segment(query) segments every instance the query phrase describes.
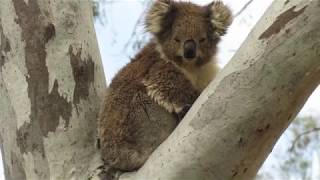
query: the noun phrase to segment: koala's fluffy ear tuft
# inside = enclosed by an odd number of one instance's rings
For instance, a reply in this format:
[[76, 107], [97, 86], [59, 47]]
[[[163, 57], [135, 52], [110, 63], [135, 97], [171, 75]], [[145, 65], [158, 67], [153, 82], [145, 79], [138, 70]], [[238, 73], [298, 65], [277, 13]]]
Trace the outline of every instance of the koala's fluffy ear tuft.
[[230, 25], [232, 23], [233, 19], [231, 11], [222, 1], [218, 0], [217, 0], [215, 1], [214, 1], [207, 6], [208, 14], [211, 24], [216, 36], [222, 36], [226, 33], [227, 29]]
[[[161, 32], [170, 27], [173, 21], [173, 17], [172, 16], [174, 9], [174, 5], [172, 1], [170, 0], [156, 0], [149, 10], [147, 14], [146, 13], [145, 26], [146, 30], [156, 35], [160, 34]], [[170, 18], [167, 17], [171, 16], [170, 17]]]

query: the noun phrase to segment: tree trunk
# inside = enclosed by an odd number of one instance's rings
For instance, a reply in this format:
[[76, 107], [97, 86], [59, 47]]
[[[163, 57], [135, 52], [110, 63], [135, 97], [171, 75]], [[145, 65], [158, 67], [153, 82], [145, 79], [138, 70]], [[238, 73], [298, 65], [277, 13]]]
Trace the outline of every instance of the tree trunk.
[[86, 179], [89, 175], [91, 169], [96, 168], [88, 166], [99, 164], [99, 157], [94, 146], [96, 131], [96, 118], [101, 98], [106, 86], [101, 62], [92, 21], [91, 4], [85, 0], [52, 1], [48, 0], [1, 0], [0, 7], [0, 106], [1, 113], [0, 118], [0, 140], [6, 179], [19, 180], [28, 179], [32, 180], [59, 179]]
[[253, 179], [279, 137], [299, 111], [309, 96], [319, 84], [320, 78], [320, 0], [303, 1], [299, 0], [288, 0], [286, 1], [275, 1], [267, 11], [230, 62], [209, 86], [196, 102], [183, 120], [171, 135], [151, 156], [146, 163], [137, 173], [124, 175], [119, 179], [126, 180], [156, 179], [163, 180], [226, 180], [231, 179], [244, 180]]

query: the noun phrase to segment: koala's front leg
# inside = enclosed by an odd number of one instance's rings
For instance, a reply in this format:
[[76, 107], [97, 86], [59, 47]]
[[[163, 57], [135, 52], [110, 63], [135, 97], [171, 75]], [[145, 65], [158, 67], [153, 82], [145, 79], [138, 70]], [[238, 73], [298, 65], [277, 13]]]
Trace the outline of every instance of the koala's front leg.
[[177, 114], [179, 119], [181, 119], [189, 109], [192, 105], [199, 95], [199, 92], [195, 90], [190, 81], [186, 77], [186, 76], [177, 69], [171, 64], [163, 64], [157, 65], [153, 67], [142, 81], [146, 88], [148, 95], [156, 102], [161, 106], [171, 113]]

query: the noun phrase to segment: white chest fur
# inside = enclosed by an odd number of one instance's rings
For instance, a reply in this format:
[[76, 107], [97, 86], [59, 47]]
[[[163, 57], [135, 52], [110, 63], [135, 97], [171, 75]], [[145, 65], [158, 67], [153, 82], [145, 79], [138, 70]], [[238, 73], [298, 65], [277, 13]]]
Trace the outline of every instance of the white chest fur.
[[219, 70], [219, 68], [215, 62], [214, 61], [210, 61], [210, 62], [200, 67], [196, 67], [188, 68], [185, 69], [179, 68], [186, 76], [191, 82], [194, 87], [201, 92], [202, 91], [204, 90], [214, 77], [215, 77]]

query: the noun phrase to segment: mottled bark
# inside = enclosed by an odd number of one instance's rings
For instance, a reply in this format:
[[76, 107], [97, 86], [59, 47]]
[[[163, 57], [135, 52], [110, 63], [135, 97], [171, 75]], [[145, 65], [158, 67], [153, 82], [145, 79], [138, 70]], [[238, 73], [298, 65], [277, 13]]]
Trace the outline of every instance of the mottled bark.
[[244, 180], [253, 179], [279, 137], [299, 111], [309, 96], [320, 83], [320, 0], [303, 1], [299, 0], [288, 0], [286, 1], [275, 1], [258, 23], [230, 62], [202, 94], [173, 133], [151, 156], [143, 167], [136, 173], [122, 175], [120, 179], [127, 180], [155, 179], [160, 180], [226, 180], [231, 179]]
[[78, 1], [74, 0], [62, 1], [40, 0], [3, 0], [0, 4], [0, 105], [1, 112], [0, 119], [0, 140], [4, 161], [5, 175], [7, 179], [21, 180], [26, 179], [84, 179], [89, 176], [90, 170], [96, 168], [89, 166], [99, 165], [99, 157], [94, 145], [96, 133], [96, 118], [102, 95], [105, 89], [105, 80], [92, 21], [91, 5], [87, 0]]

